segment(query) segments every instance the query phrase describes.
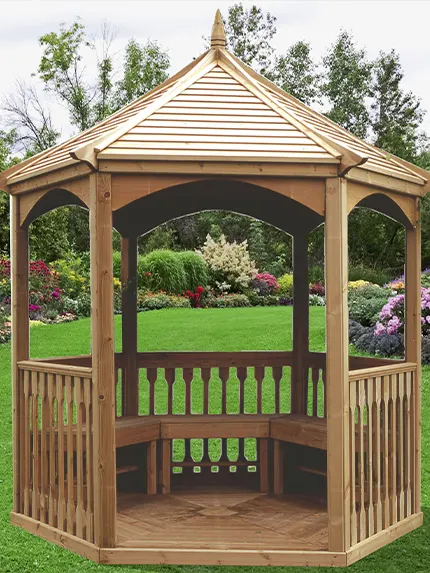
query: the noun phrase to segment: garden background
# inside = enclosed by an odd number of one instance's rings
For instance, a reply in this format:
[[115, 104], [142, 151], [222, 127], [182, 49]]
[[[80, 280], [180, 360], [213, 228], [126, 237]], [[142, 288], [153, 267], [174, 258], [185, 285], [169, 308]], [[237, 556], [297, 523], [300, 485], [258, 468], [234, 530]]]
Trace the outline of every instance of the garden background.
[[[281, 332], [289, 332], [293, 299], [291, 238], [283, 232], [260, 221], [232, 213], [206, 212], [168, 222], [139, 239], [138, 278], [138, 311], [173, 309], [139, 317], [140, 343], [147, 350], [201, 350], [286, 349], [291, 343]], [[430, 169], [430, 140], [421, 127], [425, 112], [417, 95], [405, 91], [400, 55], [392, 50], [370, 60], [365, 48], [357, 45], [349, 32], [341, 31], [320, 62], [313, 59], [311, 44], [303, 40], [285, 48], [284, 53], [275, 53], [270, 43], [276, 33], [276, 17], [254, 5], [238, 3], [229, 8], [225, 23], [230, 51], [304, 103], [315, 107], [359, 137], [424, 168]], [[120, 67], [114, 66], [115, 39], [112, 26], [106, 23], [101, 26], [101, 37], [96, 41], [87, 35], [84, 23], [78, 19], [40, 36], [43, 55], [35, 74], [53, 98], [65, 106], [76, 131], [84, 130], [165, 80], [169, 73], [170, 60], [167, 50], [152, 39], [143, 45], [130, 38]], [[37, 219], [30, 227], [30, 289], [29, 314], [32, 321], [32, 353], [36, 356], [88, 353], [90, 304], [88, 212], [76, 206], [60, 208]], [[349, 298], [351, 352], [397, 357], [403, 355], [403, 325], [405, 236], [403, 228], [393, 220], [367, 209], [356, 209], [349, 215]], [[17, 84], [14, 93], [5, 94], [0, 104], [0, 171], [59, 142], [62, 138], [30, 78]], [[9, 197], [0, 191], [0, 341], [2, 404], [9, 412], [10, 267], [9, 252]], [[324, 227], [319, 227], [309, 237], [310, 276], [309, 297], [311, 308], [311, 341], [316, 350], [324, 350]], [[422, 305], [423, 364], [430, 362], [430, 198], [422, 199]], [[0, 558], [1, 571], [34, 571], [44, 542], [28, 543], [29, 556], [18, 555], [13, 546], [23, 534], [13, 532], [6, 520], [1, 523], [8, 549]], [[114, 231], [114, 271], [115, 313], [121, 314], [120, 236]], [[89, 77], [84, 63], [87, 51], [97, 51], [97, 77]], [[2, 464], [1, 483], [7, 484], [0, 499], [9, 505], [10, 463]], [[1, 442], [6, 458], [10, 460], [10, 423], [1, 429]], [[423, 541], [423, 532], [412, 535], [417, 559], [426, 560], [419, 546]], [[382, 554], [404, 557], [401, 549], [408, 541], [401, 540], [394, 549], [386, 548]], [[58, 559], [58, 548], [51, 547], [48, 558]], [[64, 562], [73, 570], [74, 556]], [[424, 368], [424, 394], [429, 374]], [[427, 478], [428, 459], [422, 464]], [[182, 324], [187, 324], [185, 339], [182, 335]], [[72, 325], [57, 324], [80, 321]], [[205, 330], [210, 321], [212, 331]]]

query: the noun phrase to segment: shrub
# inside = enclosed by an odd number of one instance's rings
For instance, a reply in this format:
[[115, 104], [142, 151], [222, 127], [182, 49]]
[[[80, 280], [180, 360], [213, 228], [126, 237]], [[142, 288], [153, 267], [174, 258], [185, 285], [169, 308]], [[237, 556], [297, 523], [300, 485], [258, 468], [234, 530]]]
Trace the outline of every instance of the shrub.
[[113, 276], [121, 280], [121, 272], [122, 256], [120, 251], [114, 251], [113, 254]]
[[351, 290], [365, 286], [371, 284], [367, 281], [361, 280], [357, 280], [355, 281], [349, 281], [348, 286], [348, 290]]
[[325, 289], [324, 285], [320, 282], [318, 282], [310, 285], [310, 287], [309, 294], [313, 295], [317, 295], [321, 297], [325, 297]]
[[164, 291], [170, 294], [178, 294], [183, 293], [186, 289], [186, 277], [182, 261], [176, 252], [168, 250], [155, 250], [144, 257], [141, 264], [148, 281], [148, 286], [153, 292], [160, 291]]
[[379, 314], [383, 306], [387, 303], [390, 293], [388, 290], [373, 284], [367, 284], [350, 290], [348, 295], [349, 313], [350, 319], [358, 322], [364, 326], [372, 326], [377, 322]]
[[83, 293], [77, 297], [76, 302], [77, 306], [77, 310], [76, 314], [79, 316], [84, 317], [89, 317], [91, 314], [91, 297], [89, 293]]
[[205, 287], [208, 285], [208, 268], [206, 263], [202, 256], [193, 251], [184, 251], [178, 253], [179, 258], [182, 262], [186, 278], [186, 289], [193, 292], [200, 286]]
[[251, 260], [248, 250], [247, 240], [240, 243], [235, 242], [229, 243], [223, 234], [217, 242], [208, 234], [205, 242], [202, 248], [196, 252], [200, 254], [206, 262], [209, 270], [209, 277], [210, 285], [221, 291], [227, 290], [240, 291], [248, 286], [257, 273], [254, 261]]
[[278, 294], [285, 297], [290, 297], [290, 299], [293, 295], [293, 275], [289, 273], [287, 273], [278, 279], [279, 289]]
[[422, 364], [429, 365], [430, 363], [430, 339], [427, 335], [422, 338]]
[[210, 297], [206, 300], [206, 306], [216, 308], [231, 308], [246, 307], [250, 306], [249, 298], [245, 295], [240, 293], [234, 293], [232, 294], [227, 294], [218, 296], [214, 296]]
[[314, 265], [309, 267], [309, 279], [310, 283], [315, 283], [320, 282], [324, 284], [325, 278], [325, 273], [324, 266]]
[[324, 297], [317, 294], [310, 294], [309, 297], [309, 306], [325, 306], [325, 299]]
[[[404, 308], [405, 294], [398, 294], [389, 298], [388, 302], [384, 305], [379, 315], [379, 319], [375, 327], [375, 334], [378, 335], [399, 333], [403, 334], [404, 330]], [[430, 288], [421, 288], [421, 325], [422, 335], [426, 336], [430, 335]]]
[[78, 316], [79, 314], [79, 306], [78, 301], [67, 296], [64, 296], [62, 300], [62, 304], [63, 306], [64, 312], [72, 314]]
[[9, 315], [8, 316], [9, 311], [6, 307], [0, 306], [0, 343], [5, 343], [9, 341], [11, 337], [11, 327]]
[[188, 298], [181, 296], [169, 295], [163, 292], [153, 293], [141, 292], [138, 293], [138, 310], [143, 311], [156, 310], [166, 308], [190, 308], [190, 303]]
[[279, 289], [279, 285], [276, 279], [276, 277], [268, 273], [258, 273], [255, 277], [251, 283], [251, 287], [260, 292], [261, 295], [272, 294], [276, 293]]
[[373, 283], [381, 286], [388, 283], [393, 276], [389, 272], [382, 269], [372, 269], [361, 266], [360, 265], [356, 266], [350, 265], [349, 270], [349, 280], [352, 281], [363, 280], [367, 282]]
[[202, 302], [204, 295], [205, 290], [202, 286], [198, 286], [195, 290], [194, 292], [193, 292], [189, 290], [186, 291], [184, 296], [189, 299], [190, 305], [194, 308], [200, 308], [202, 304]]
[[379, 336], [375, 335], [373, 327], [364, 327], [356, 322], [350, 320], [349, 327], [349, 338], [351, 343], [353, 343], [358, 350], [372, 354], [375, 354], [383, 357], [402, 356], [404, 352], [403, 336], [399, 333], [389, 334], [384, 334]]
[[76, 298], [79, 294], [88, 290], [89, 288], [89, 276], [86, 272], [80, 258], [76, 258], [71, 260], [57, 260], [50, 264], [50, 268], [58, 274], [58, 283], [61, 290], [69, 297]]

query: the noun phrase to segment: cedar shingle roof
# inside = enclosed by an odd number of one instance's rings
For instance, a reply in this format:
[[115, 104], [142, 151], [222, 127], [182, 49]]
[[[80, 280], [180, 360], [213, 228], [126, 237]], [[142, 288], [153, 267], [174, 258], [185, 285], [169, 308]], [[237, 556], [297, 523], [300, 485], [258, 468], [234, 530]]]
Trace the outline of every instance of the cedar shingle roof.
[[308, 163], [332, 163], [349, 166], [353, 165], [421, 185], [426, 183], [425, 175], [379, 149], [363, 141], [294, 98], [249, 68], [225, 49], [222, 31], [217, 20], [214, 26], [211, 49], [162, 85], [136, 100], [97, 125], [39, 155], [12, 174], [8, 180], [8, 184], [85, 160], [97, 167], [98, 159], [133, 160], [169, 160], [242, 161]]

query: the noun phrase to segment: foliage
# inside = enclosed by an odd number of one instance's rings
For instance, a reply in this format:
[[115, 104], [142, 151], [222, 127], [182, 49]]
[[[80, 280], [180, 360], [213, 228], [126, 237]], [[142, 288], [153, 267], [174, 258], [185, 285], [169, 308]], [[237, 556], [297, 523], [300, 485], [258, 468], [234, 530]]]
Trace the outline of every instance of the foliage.
[[91, 296], [89, 292], [85, 292], [81, 294], [76, 298], [77, 310], [77, 315], [83, 317], [89, 317], [91, 314]]
[[372, 327], [366, 327], [354, 321], [349, 321], [349, 338], [351, 343], [360, 351], [384, 357], [402, 356], [404, 352], [403, 336], [399, 333], [386, 333], [376, 336]]
[[416, 162], [423, 147], [423, 134], [418, 130], [423, 120], [424, 112], [421, 107], [420, 99], [411, 92], [405, 93], [401, 87], [404, 75], [399, 55], [392, 49], [389, 53], [380, 52], [374, 66], [374, 77], [372, 93], [373, 98], [371, 106], [372, 114], [372, 127], [375, 145], [408, 161]]
[[299, 41], [289, 47], [285, 55], [276, 58], [275, 68], [273, 74], [273, 80], [284, 90], [304, 103], [309, 106], [318, 99], [319, 87], [318, 85], [319, 77], [316, 71], [316, 65], [311, 57], [311, 48], [309, 43], [303, 41]]
[[370, 123], [369, 112], [365, 103], [371, 92], [372, 65], [368, 60], [365, 50], [357, 47], [352, 36], [346, 31], [342, 31], [323, 59], [325, 70], [322, 85], [322, 93], [327, 98], [329, 106], [328, 117], [332, 120], [359, 137], [365, 139], [367, 135]]
[[255, 290], [262, 296], [279, 292], [279, 285], [275, 277], [269, 273], [258, 273], [252, 281], [250, 286]]
[[323, 282], [317, 282], [310, 285], [309, 293], [312, 295], [317, 295], [321, 297], [325, 297], [325, 286], [321, 283]]
[[[379, 336], [386, 333], [390, 334], [399, 333], [404, 334], [404, 308], [405, 294], [397, 294], [391, 297], [383, 307], [379, 315], [379, 319], [375, 326], [374, 333]], [[423, 336], [430, 336], [430, 288], [425, 288], [421, 287], [421, 330]]]
[[30, 253], [33, 258], [39, 258], [49, 262], [59, 259], [67, 258], [70, 252], [70, 245], [68, 237], [68, 207], [63, 207], [47, 213], [38, 218], [31, 224], [29, 235]]
[[167, 72], [170, 66], [170, 59], [167, 53], [160, 46], [156, 41], [149, 40], [143, 45], [139, 44], [136, 40], [130, 39], [126, 47], [125, 52], [123, 71], [123, 78], [117, 83], [116, 108], [118, 109], [161, 84], [168, 78]]
[[89, 274], [85, 273], [81, 258], [77, 257], [77, 258], [70, 257], [67, 259], [61, 259], [51, 263], [50, 268], [58, 273], [59, 287], [70, 297], [75, 298], [80, 295], [80, 294], [89, 290]]
[[217, 295], [211, 294], [205, 298], [205, 306], [211, 308], [230, 308], [245, 307], [250, 306], [250, 302], [248, 297], [244, 294], [238, 293], [233, 293], [231, 294]]
[[316, 294], [310, 294], [309, 297], [309, 305], [312, 306], [325, 306], [325, 299], [323, 296]]
[[178, 294], [183, 293], [186, 289], [187, 280], [183, 263], [177, 252], [166, 250], [156, 250], [143, 257], [141, 264], [148, 280], [148, 287], [153, 291], [157, 291], [162, 290], [170, 294]]
[[186, 291], [184, 296], [189, 299], [190, 303], [190, 305], [194, 308], [199, 308], [202, 306], [201, 302], [204, 295], [205, 289], [201, 286], [197, 286], [195, 290], [193, 291], [188, 290]]
[[358, 322], [364, 326], [371, 326], [376, 324], [381, 309], [388, 301], [390, 291], [373, 284], [367, 284], [354, 289], [350, 289], [348, 294], [349, 314], [350, 319]]
[[359, 288], [366, 285], [371, 284], [367, 281], [363, 280], [357, 280], [353, 281], [349, 281], [348, 284], [348, 290], [353, 289]]
[[241, 244], [234, 241], [229, 244], [223, 234], [217, 242], [208, 234], [205, 242], [202, 248], [197, 252], [201, 255], [208, 265], [210, 276], [210, 284], [222, 291], [228, 286], [227, 290], [238, 291], [248, 286], [257, 273], [254, 262], [250, 258], [246, 239]]
[[0, 303], [0, 344], [5, 343], [9, 341], [11, 337], [11, 326], [8, 307], [4, 306]]
[[349, 281], [358, 281], [363, 280], [369, 283], [375, 284], [381, 286], [388, 283], [392, 277], [389, 272], [381, 268], [370, 268], [363, 266], [350, 265], [348, 275], [349, 273]]
[[225, 22], [225, 26], [228, 49], [246, 64], [254, 68], [264, 75], [270, 73], [274, 49], [272, 45], [272, 39], [276, 33], [276, 17], [272, 16], [269, 12], [264, 13], [262, 9], [254, 5], [246, 10], [241, 2], [229, 7], [227, 22]]
[[183, 251], [178, 253], [178, 256], [183, 265], [186, 277], [186, 289], [190, 291], [195, 291], [199, 286], [206, 287], [208, 283], [208, 270], [206, 262], [200, 255], [193, 251]]
[[150, 293], [142, 291], [138, 291], [138, 310], [140, 311], [157, 310], [165, 308], [186, 308], [190, 307], [190, 302], [187, 297], [167, 294], [164, 292]]
[[287, 297], [292, 297], [293, 295], [293, 276], [291, 273], [287, 273], [282, 276], [278, 279], [279, 289], [279, 295], [281, 295]]

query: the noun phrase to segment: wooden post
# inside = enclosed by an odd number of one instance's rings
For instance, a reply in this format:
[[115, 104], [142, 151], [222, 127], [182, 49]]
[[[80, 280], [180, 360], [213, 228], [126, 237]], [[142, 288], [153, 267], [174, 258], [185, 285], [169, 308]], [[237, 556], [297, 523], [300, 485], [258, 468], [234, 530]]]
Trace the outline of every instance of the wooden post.
[[115, 390], [113, 278], [111, 189], [111, 175], [97, 173], [90, 176], [90, 234], [91, 256], [91, 301], [92, 305], [91, 328], [93, 383], [93, 428], [94, 450], [94, 524], [95, 544], [99, 547], [109, 548], [115, 546], [116, 512], [115, 422]]
[[11, 230], [10, 239], [11, 261], [11, 284], [12, 306], [11, 310], [12, 318], [12, 374], [13, 456], [13, 504], [14, 512], [22, 513], [19, 482], [21, 469], [20, 464], [20, 449], [24, 446], [20, 442], [20, 417], [23, 413], [20, 405], [24, 390], [19, 385], [19, 374], [17, 366], [17, 361], [29, 359], [29, 317], [28, 312], [29, 290], [29, 267], [28, 226], [20, 227], [20, 196], [10, 196], [10, 210]]
[[421, 224], [419, 218], [419, 199], [416, 199], [416, 224], [412, 227], [406, 229], [406, 254], [405, 277], [406, 282], [405, 313], [405, 361], [417, 364], [413, 390], [414, 396], [413, 412], [414, 416], [413, 428], [414, 456], [414, 493], [413, 510], [416, 514], [421, 511]]
[[349, 412], [349, 394], [348, 361], [349, 348], [348, 333], [348, 302], [347, 298], [348, 276], [348, 237], [347, 214], [347, 184], [344, 178], [328, 178], [326, 184], [325, 250], [326, 305], [327, 377], [328, 451], [328, 506], [329, 528], [329, 551], [347, 551], [350, 546], [350, 479], [349, 464], [350, 456], [348, 436]]
[[291, 373], [291, 394], [292, 398], [291, 409], [292, 413], [306, 413], [307, 409], [306, 397], [307, 379], [307, 359], [309, 351], [309, 289], [308, 266], [308, 241], [306, 236], [295, 236], [293, 239], [293, 287], [294, 291], [293, 318], [293, 357]]
[[138, 383], [139, 377], [137, 359], [137, 267], [138, 242], [137, 238], [122, 238], [121, 243], [121, 251], [122, 255], [121, 264], [122, 296], [122, 350], [123, 358], [122, 383], [122, 414], [126, 416], [134, 416], [139, 414], [139, 392]]

